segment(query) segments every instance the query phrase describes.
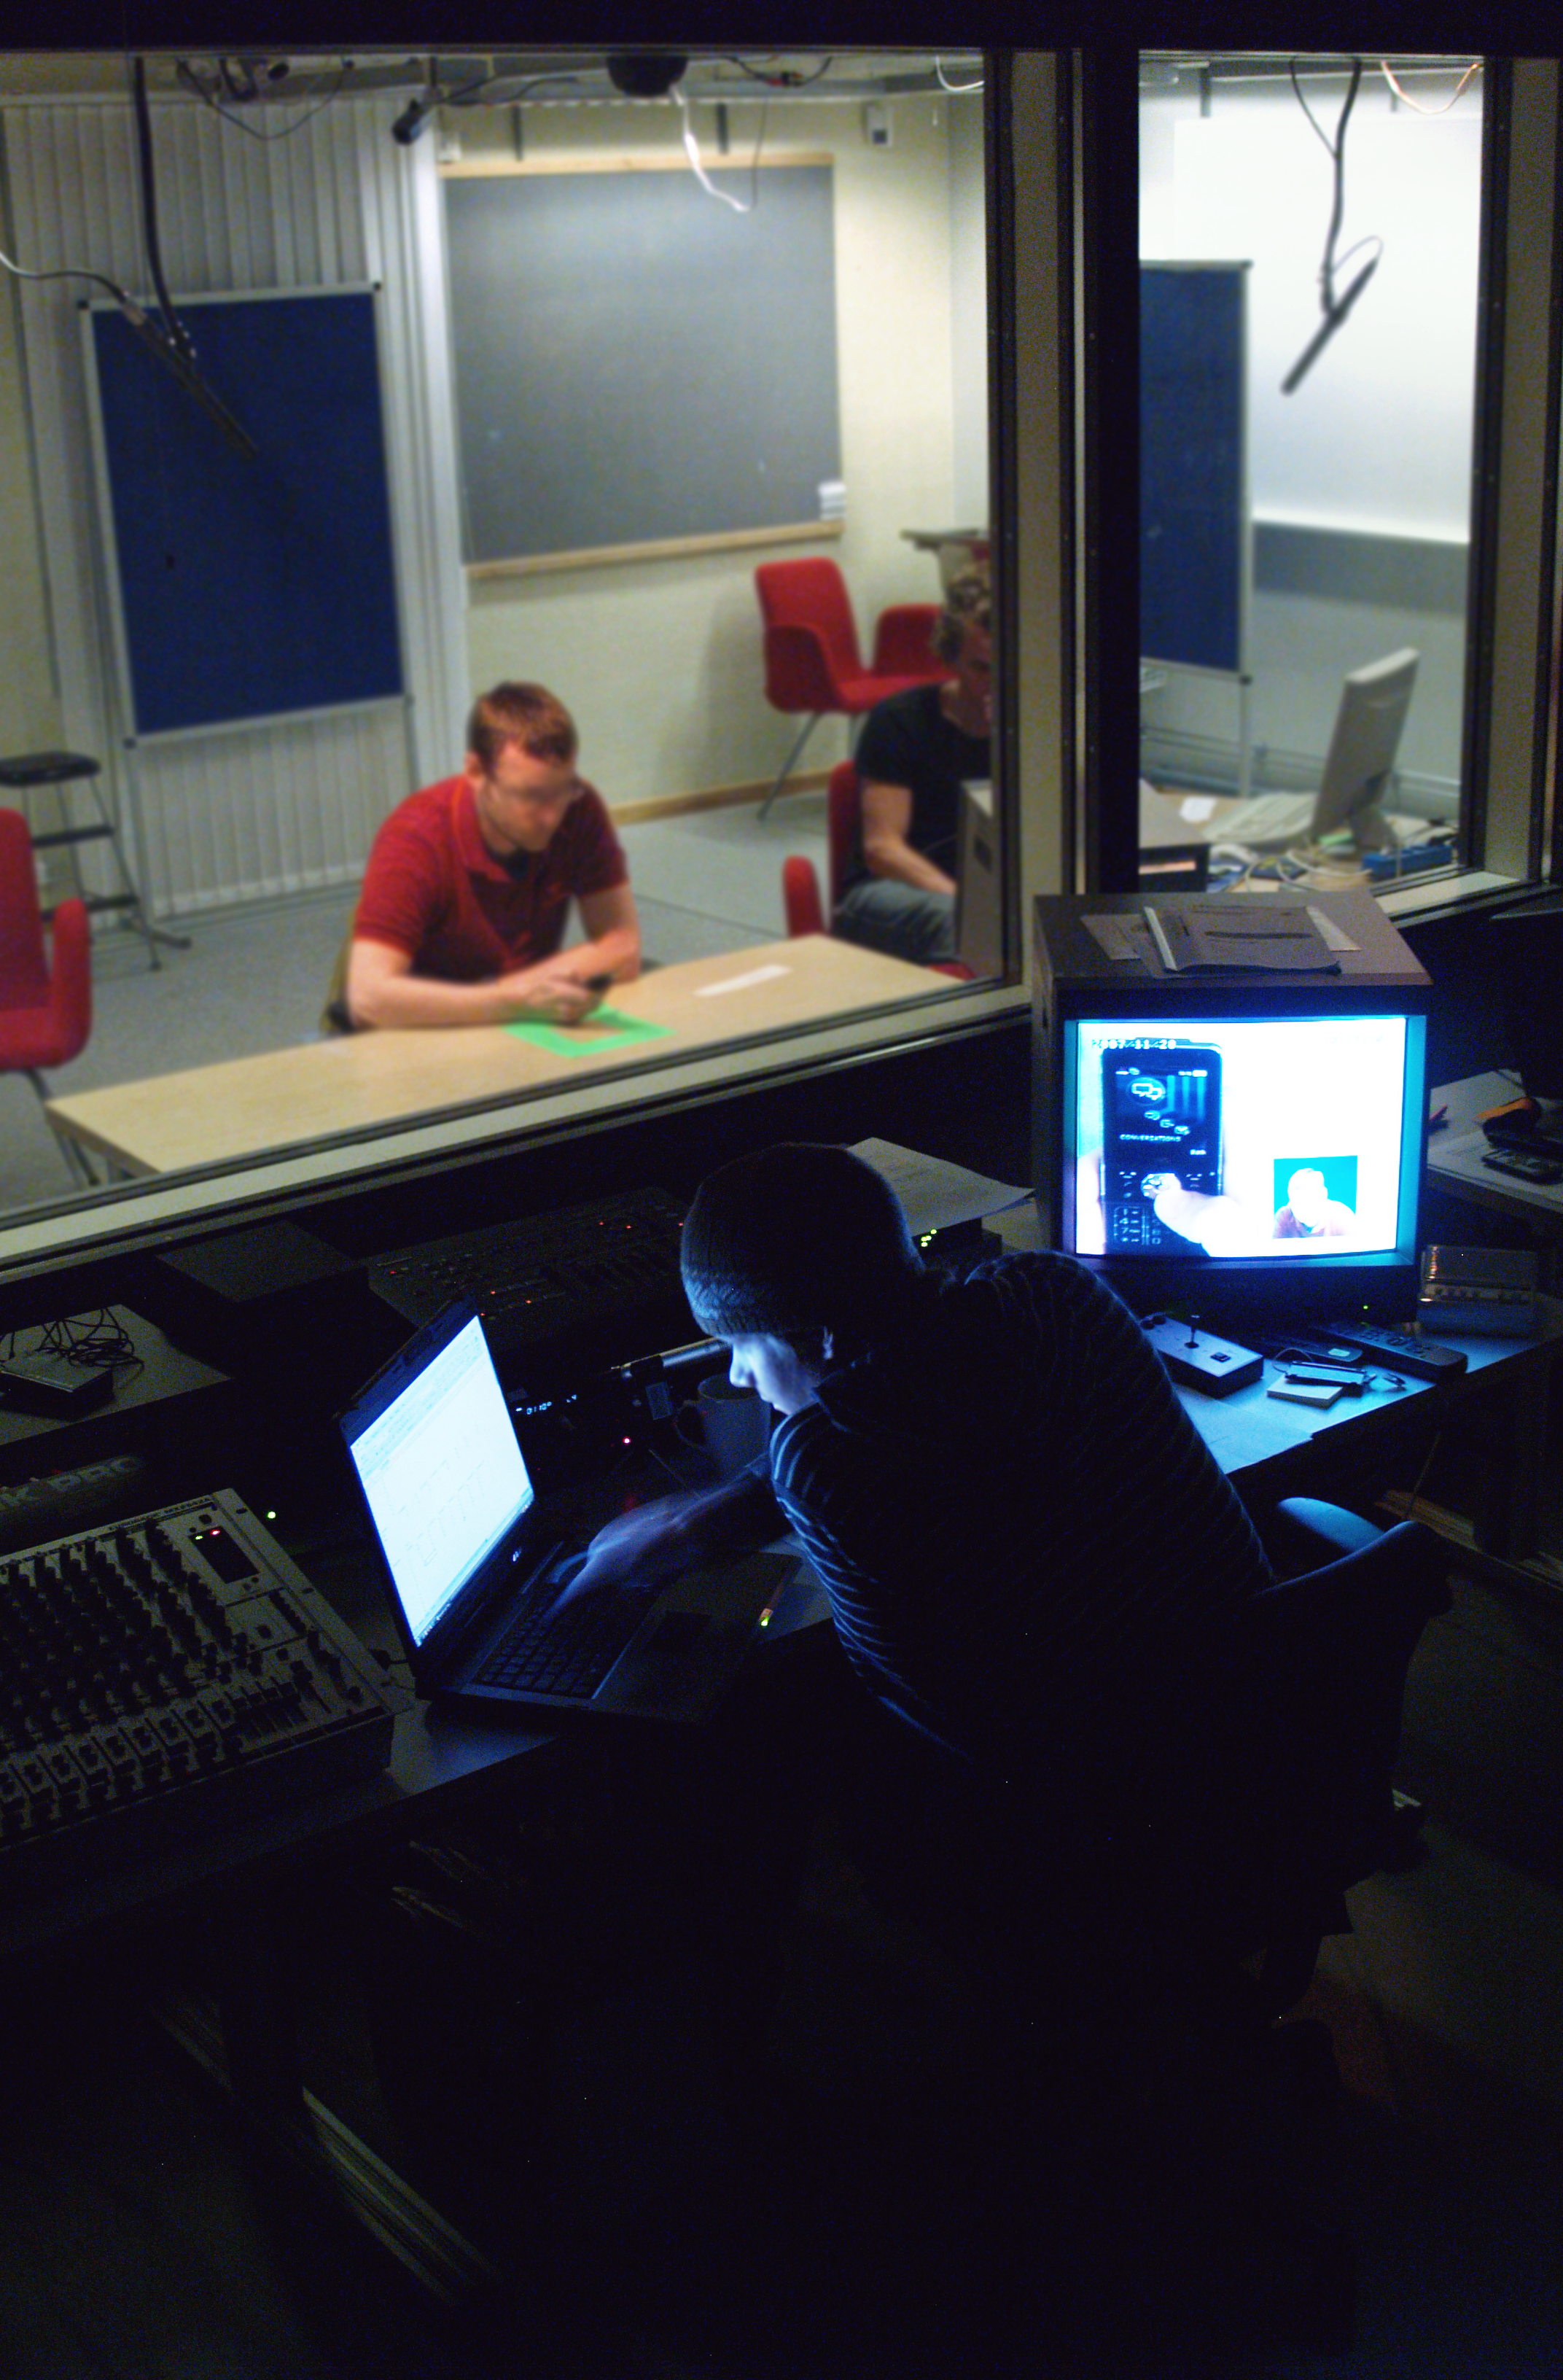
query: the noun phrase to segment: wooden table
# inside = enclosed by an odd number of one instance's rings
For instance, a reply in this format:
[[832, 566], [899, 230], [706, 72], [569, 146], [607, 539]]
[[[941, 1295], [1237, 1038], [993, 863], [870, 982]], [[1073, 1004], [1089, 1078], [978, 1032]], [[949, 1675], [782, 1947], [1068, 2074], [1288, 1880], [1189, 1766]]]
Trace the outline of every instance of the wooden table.
[[575, 1028], [546, 1028], [551, 1048], [503, 1027], [374, 1031], [340, 1037], [50, 1100], [45, 1111], [56, 1133], [122, 1176], [145, 1176], [223, 1162], [329, 1135], [363, 1131], [571, 1082], [920, 998], [949, 986], [939, 974], [826, 936], [815, 935], [673, 965], [613, 989], [604, 1007], [666, 1031], [659, 1039], [619, 1040], [592, 1017]]

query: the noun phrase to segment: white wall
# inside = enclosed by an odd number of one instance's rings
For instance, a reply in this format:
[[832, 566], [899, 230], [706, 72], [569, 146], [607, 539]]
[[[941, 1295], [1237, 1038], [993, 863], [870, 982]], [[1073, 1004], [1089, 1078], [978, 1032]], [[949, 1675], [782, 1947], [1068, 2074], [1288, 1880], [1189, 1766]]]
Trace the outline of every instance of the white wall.
[[[842, 564], [866, 649], [877, 612], [891, 601], [937, 598], [937, 566], [903, 540], [903, 528], [948, 526], [957, 509], [957, 443], [965, 489], [978, 488], [986, 518], [986, 335], [981, 338], [982, 407], [965, 402], [957, 441], [951, 127], [957, 111], [979, 111], [978, 99], [892, 101], [891, 146], [869, 147], [858, 105], [792, 103], [769, 109], [765, 153], [820, 152], [833, 159], [845, 533], [839, 539], [768, 550], [773, 553], [830, 552]], [[672, 560], [634, 562], [476, 583], [469, 596], [468, 650], [473, 690], [506, 675], [538, 679], [560, 692], [582, 727], [582, 768], [612, 805], [771, 780], [797, 729], [766, 705], [753, 568], [767, 548]], [[527, 158], [560, 149], [616, 159], [627, 150], [677, 149], [679, 118], [673, 106], [529, 110], [525, 120]], [[756, 143], [759, 108], [732, 105], [730, 165], [742, 165]], [[815, 733], [802, 766], [819, 771], [845, 752], [845, 729], [829, 721]], [[458, 119], [466, 157], [484, 140], [503, 152], [510, 135], [504, 117]], [[973, 179], [968, 135], [960, 239], [967, 247]], [[707, 159], [715, 150], [709, 111], [695, 112]], [[969, 275], [962, 316], [967, 346], [974, 346]], [[692, 369], [721, 370], [721, 357], [692, 359]], [[634, 372], [634, 358], [614, 358], [610, 368]]]
[[[0, 757], [58, 746], [61, 741], [61, 715], [52, 654], [46, 630], [42, 565], [30, 444], [25, 433], [18, 285], [7, 276], [0, 292]], [[6, 252], [15, 254], [9, 222], [3, 223]]]
[[989, 429], [987, 264], [984, 124], [980, 93], [952, 98], [948, 102], [952, 289], [951, 356], [954, 460], [952, 526], [983, 526], [988, 522], [990, 510], [988, 437]]
[[[1399, 103], [1372, 67], [1361, 87], [1345, 138], [1345, 207], [1336, 246], [1338, 298], [1368, 257], [1373, 237], [1384, 241], [1382, 259], [1351, 313], [1290, 397], [1279, 385], [1320, 323], [1318, 276], [1333, 200], [1332, 162], [1283, 77], [1258, 83], [1214, 82], [1205, 119], [1192, 77], [1175, 90], [1141, 92], [1141, 255], [1249, 261], [1250, 479], [1257, 540], [1251, 648], [1254, 741], [1322, 758], [1344, 672], [1408, 643], [1424, 655], [1399, 757], [1406, 772], [1432, 783], [1458, 783], [1463, 703], [1463, 564], [1468, 537], [1474, 386], [1481, 128], [1479, 78], [1444, 116], [1424, 116]], [[1146, 728], [1232, 741], [1236, 703], [1226, 689], [1179, 676], [1145, 703]], [[1321, 129], [1333, 139], [1346, 87], [1344, 76], [1303, 83]], [[1408, 86], [1423, 104], [1440, 105], [1453, 91], [1455, 76]]]

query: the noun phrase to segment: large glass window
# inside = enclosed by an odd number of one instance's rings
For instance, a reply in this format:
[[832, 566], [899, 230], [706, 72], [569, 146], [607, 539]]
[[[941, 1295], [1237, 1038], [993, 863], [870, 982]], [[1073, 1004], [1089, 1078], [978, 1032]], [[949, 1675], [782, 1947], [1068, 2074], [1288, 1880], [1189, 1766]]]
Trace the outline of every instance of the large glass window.
[[1474, 60], [1153, 53], [1142, 56], [1139, 91], [1142, 418], [1141, 867], [1175, 866], [1180, 848], [1218, 875], [1313, 873], [1315, 880], [1386, 882], [1454, 861], [1465, 849], [1472, 789], [1464, 780], [1482, 215], [1484, 72]]
[[[867, 662], [885, 614], [904, 613], [890, 674], [918, 675], [951, 577], [987, 550], [990, 507], [987, 105], [978, 53], [694, 57], [673, 89], [636, 94], [604, 60], [471, 57], [149, 60], [150, 182], [143, 169], [126, 58], [0, 58], [6, 256], [28, 277], [6, 274], [0, 302], [0, 583], [7, 626], [0, 674], [0, 764], [64, 753], [98, 764], [97, 775], [13, 769], [0, 802], [28, 814], [45, 909], [84, 892], [93, 905], [93, 1019], [84, 1047], [44, 1070], [49, 1095], [91, 1111], [73, 1137], [101, 1181], [75, 1191], [26, 1073], [0, 1071], [0, 1215], [103, 1199], [103, 1173], [209, 1179], [292, 1148], [302, 1178], [371, 1168], [382, 1155], [362, 1099], [399, 1124], [461, 1103], [442, 1082], [437, 1038], [335, 1102], [263, 1071], [281, 1051], [322, 1052], [320, 1019], [374, 831], [406, 794], [460, 769], [472, 696], [503, 678], [539, 682], [560, 695], [580, 727], [579, 772], [601, 791], [626, 851], [656, 998], [676, 972], [788, 938], [783, 862], [808, 861], [830, 929], [833, 863], [826, 781], [854, 750], [859, 722], [828, 705], [797, 750], [812, 706], [779, 707], [763, 652], [756, 565], [816, 557], [838, 568]], [[406, 698], [308, 718], [248, 716], [165, 736], [138, 732], [121, 560], [104, 533], [103, 459], [81, 324], [83, 301], [156, 309], [153, 220], [169, 293], [183, 301], [200, 376], [202, 299], [331, 288], [373, 291]], [[510, 556], [472, 518], [482, 414], [466, 399], [454, 192], [589, 178], [616, 206], [621, 237], [654, 220], [624, 194], [675, 178], [727, 225], [767, 225], [786, 184], [815, 177], [831, 287], [776, 293], [771, 313], [795, 312], [799, 379], [826, 374], [829, 456], [800, 515], [752, 521], [728, 490], [733, 516]], [[625, 332], [633, 261], [612, 275], [599, 247], [580, 293], [598, 378], [677, 428], [678, 383], [734, 390], [710, 474], [743, 473], [750, 396], [705, 288], [685, 344], [655, 356]], [[193, 404], [143, 474], [141, 529], [176, 577], [200, 528], [195, 447], [212, 428]], [[866, 1038], [895, 1032], [903, 1006], [958, 997], [953, 976], [921, 969], [922, 981], [780, 1008], [758, 1033], [862, 1014]], [[968, 977], [1004, 970], [1003, 833], [980, 833], [984, 917], [965, 920]], [[757, 1038], [703, 981], [699, 1050]], [[163, 1140], [91, 1101], [133, 1085], [172, 1127]], [[679, 1055], [676, 1031], [622, 1045], [600, 1096], [624, 1096], [615, 1071]], [[478, 1084], [479, 1135], [525, 1125], [500, 1082]], [[571, 471], [570, 410], [590, 397], [576, 380], [540, 469]], [[551, 1101], [592, 1099], [590, 1065], [542, 1087]], [[529, 257], [518, 237], [506, 304], [526, 317]], [[286, 500], [308, 526], [310, 457], [299, 455]], [[565, 362], [541, 337], [526, 369], [557, 383]], [[515, 470], [529, 468], [523, 390], [515, 391]], [[620, 449], [625, 495], [659, 473]], [[963, 809], [939, 868], [958, 876]], [[184, 1093], [168, 1076], [236, 1063]], [[663, 253], [646, 261], [679, 297]], [[242, 422], [245, 390], [221, 392]]]

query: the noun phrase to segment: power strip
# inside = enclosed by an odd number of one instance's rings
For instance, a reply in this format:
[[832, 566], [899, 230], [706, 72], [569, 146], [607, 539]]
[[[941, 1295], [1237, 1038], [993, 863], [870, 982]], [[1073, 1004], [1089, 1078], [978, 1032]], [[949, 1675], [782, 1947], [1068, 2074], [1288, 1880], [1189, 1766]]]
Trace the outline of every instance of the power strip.
[[1462, 1352], [1404, 1331], [1357, 1322], [1332, 1322], [1327, 1326], [1330, 1339], [1359, 1348], [1381, 1366], [1387, 1364], [1408, 1376], [1436, 1382], [1465, 1372], [1468, 1359]]

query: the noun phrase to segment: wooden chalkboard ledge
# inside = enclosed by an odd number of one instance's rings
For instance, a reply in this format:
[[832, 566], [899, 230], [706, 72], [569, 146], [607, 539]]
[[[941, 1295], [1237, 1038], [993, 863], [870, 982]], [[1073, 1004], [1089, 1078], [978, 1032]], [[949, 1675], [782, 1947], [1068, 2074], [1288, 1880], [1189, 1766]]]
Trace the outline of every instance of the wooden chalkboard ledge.
[[710, 553], [750, 547], [796, 543], [815, 543], [842, 537], [846, 523], [839, 518], [790, 525], [775, 526], [467, 564], [465, 571], [469, 581], [481, 581]]
[[[769, 778], [681, 794], [612, 804], [612, 816], [616, 826], [640, 823], [723, 808], [762, 804], [774, 782]], [[829, 771], [815, 771], [796, 773], [785, 780], [788, 794], [822, 791], [827, 786]]]

